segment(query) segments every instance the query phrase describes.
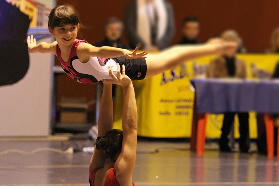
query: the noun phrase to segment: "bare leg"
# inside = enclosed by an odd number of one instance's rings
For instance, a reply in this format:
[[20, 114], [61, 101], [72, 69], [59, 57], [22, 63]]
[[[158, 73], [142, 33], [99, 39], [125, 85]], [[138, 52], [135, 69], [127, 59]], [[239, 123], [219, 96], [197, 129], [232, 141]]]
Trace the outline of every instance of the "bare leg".
[[149, 78], [159, 74], [167, 70], [168, 70], [172, 69], [188, 60], [191, 60], [196, 58], [214, 54], [220, 53], [220, 49], [222, 50], [224, 49], [219, 47], [225, 47], [223, 46], [218, 46], [206, 44], [203, 45], [192, 46], [182, 45], [178, 45], [170, 48], [160, 53], [156, 54], [148, 54], [146, 59], [147, 65], [147, 71], [146, 78]]

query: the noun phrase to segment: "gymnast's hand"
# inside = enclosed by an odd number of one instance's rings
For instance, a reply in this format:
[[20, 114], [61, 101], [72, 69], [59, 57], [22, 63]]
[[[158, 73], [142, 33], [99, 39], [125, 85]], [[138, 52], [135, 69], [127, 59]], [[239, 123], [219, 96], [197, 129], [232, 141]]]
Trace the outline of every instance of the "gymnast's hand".
[[220, 54], [224, 54], [229, 50], [234, 50], [238, 48], [237, 43], [233, 42], [225, 41], [223, 39], [213, 38], [214, 39], [210, 39], [206, 44], [207, 45], [213, 47], [216, 53]]
[[144, 51], [140, 53], [137, 54], [137, 52], [141, 46], [139, 43], [133, 52], [131, 52], [127, 50], [127, 54], [126, 52], [124, 56], [128, 59], [144, 58], [146, 58], [147, 53]]
[[27, 41], [29, 52], [33, 53], [32, 52], [32, 50], [36, 45], [36, 39], [32, 37], [34, 36], [32, 34], [30, 38], [30, 36], [27, 37]]
[[117, 73], [115, 76], [114, 74], [111, 67], [109, 65], [109, 72], [110, 76], [114, 79], [111, 79], [103, 80], [104, 83], [110, 83], [117, 84], [123, 87], [124, 88], [130, 86], [132, 83], [131, 79], [126, 75], [125, 74], [125, 67], [126, 66], [122, 65], [122, 74], [120, 71], [120, 66], [121, 65], [117, 64]]

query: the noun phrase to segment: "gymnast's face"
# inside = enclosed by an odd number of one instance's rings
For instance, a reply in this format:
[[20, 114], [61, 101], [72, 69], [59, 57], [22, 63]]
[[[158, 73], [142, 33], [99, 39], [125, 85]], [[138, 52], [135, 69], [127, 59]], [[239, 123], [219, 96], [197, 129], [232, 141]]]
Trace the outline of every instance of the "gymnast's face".
[[70, 25], [66, 24], [68, 25], [62, 25], [53, 29], [49, 28], [50, 33], [55, 37], [58, 43], [65, 45], [70, 45], [74, 42], [77, 37], [78, 29], [79, 29], [79, 25]]

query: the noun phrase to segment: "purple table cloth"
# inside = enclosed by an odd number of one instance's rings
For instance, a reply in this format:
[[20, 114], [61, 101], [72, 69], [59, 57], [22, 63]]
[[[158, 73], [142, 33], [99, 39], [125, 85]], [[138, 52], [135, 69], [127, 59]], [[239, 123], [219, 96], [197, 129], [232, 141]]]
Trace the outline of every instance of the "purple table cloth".
[[197, 105], [197, 109], [198, 113], [213, 113], [236, 112], [247, 112], [254, 111], [260, 113], [279, 113], [279, 80], [267, 80], [261, 81], [226, 79], [192, 79], [191, 82], [195, 88]]

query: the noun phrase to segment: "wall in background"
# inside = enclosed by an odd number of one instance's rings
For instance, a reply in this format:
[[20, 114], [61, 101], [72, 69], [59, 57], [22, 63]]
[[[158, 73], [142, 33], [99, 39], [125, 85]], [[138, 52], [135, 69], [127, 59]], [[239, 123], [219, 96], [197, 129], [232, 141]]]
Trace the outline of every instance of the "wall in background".
[[279, 24], [279, 19], [278, 12], [276, 7], [279, 7], [279, 1], [275, 0], [225, 0], [227, 1], [219, 0], [211, 0], [207, 1], [199, 0], [192, 1], [174, 0], [169, 0], [172, 4], [175, 10], [176, 24], [176, 29], [177, 27], [175, 42], [179, 37], [182, 26], [181, 23], [184, 17], [189, 15], [193, 15], [199, 18], [201, 23], [201, 28], [200, 41], [205, 42], [209, 38], [217, 35], [226, 29], [234, 29], [238, 31], [244, 42], [244, 45], [248, 51], [255, 52], [264, 52], [269, 46], [271, 33]]
[[[278, 12], [276, 7], [279, 7], [279, 0], [225, 0], [210, 0], [206, 1], [202, 0], [189, 1], [181, 0], [168, 0], [172, 5], [174, 10], [176, 26], [176, 33], [174, 38], [172, 44], [176, 43], [180, 40], [181, 34], [182, 22], [185, 16], [193, 15], [199, 18], [201, 23], [201, 28], [200, 41], [205, 42], [208, 38], [213, 37], [219, 34], [224, 30], [233, 28], [236, 29], [244, 40], [244, 44], [248, 51], [257, 52], [262, 52], [266, 50], [269, 45], [271, 32], [279, 25], [279, 19]], [[66, 4], [73, 4], [79, 12], [82, 23], [87, 28], [82, 31], [85, 39], [90, 43], [94, 43], [104, 38], [103, 29], [103, 24], [108, 18], [113, 16], [123, 20], [125, 5], [131, 0], [120, 0], [122, 1], [108, 0], [100, 1], [94, 0], [90, 1], [68, 0], [57, 0], [57, 5]]]
[[[218, 35], [226, 29], [233, 29], [237, 30], [243, 39], [245, 48], [249, 51], [254, 52], [264, 52], [269, 46], [271, 32], [279, 25], [279, 19], [278, 12], [276, 7], [279, 7], [279, 0], [225, 0], [187, 0], [168, 0], [173, 6], [176, 28], [175, 36], [172, 41], [172, 45], [176, 43], [181, 39], [181, 32], [183, 19], [187, 16], [191, 15], [199, 18], [201, 25], [201, 31], [199, 39], [200, 42], [205, 42], [210, 38]], [[57, 5], [66, 4], [71, 4], [78, 10], [83, 27], [79, 38], [87, 40], [89, 43], [93, 44], [103, 39], [104, 37], [104, 30], [103, 25], [106, 20], [111, 17], [116, 17], [124, 21], [124, 15], [125, 5], [131, 0], [102, 0], [104, 1], [96, 0], [87, 1], [83, 0], [57, 0]], [[95, 86], [80, 84], [73, 81], [68, 77], [64, 75], [59, 77], [58, 92], [58, 102], [62, 96], [87, 97], [87, 100], [91, 100], [95, 98]], [[122, 40], [127, 43], [125, 36], [123, 36]], [[60, 65], [59, 64], [56, 58], [56, 65]]]

